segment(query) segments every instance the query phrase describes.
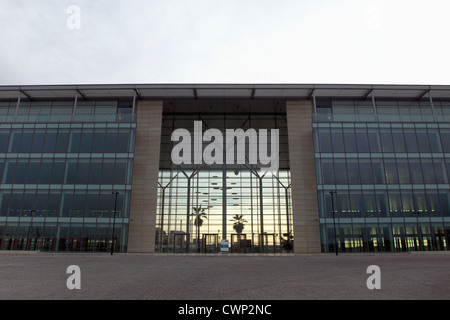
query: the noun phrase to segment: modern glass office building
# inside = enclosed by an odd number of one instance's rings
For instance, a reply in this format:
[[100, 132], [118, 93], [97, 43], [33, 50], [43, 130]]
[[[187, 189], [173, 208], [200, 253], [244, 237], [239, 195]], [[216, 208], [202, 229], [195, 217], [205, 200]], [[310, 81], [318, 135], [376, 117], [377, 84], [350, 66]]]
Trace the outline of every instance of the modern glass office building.
[[[143, 85], [90, 85], [0, 86], [0, 250], [80, 251], [98, 252], [107, 251], [153, 253], [190, 252], [219, 252], [221, 239], [229, 240], [231, 253], [293, 253], [346, 252], [448, 250], [450, 229], [450, 86], [369, 85], [231, 85], [147, 84]], [[251, 131], [278, 132], [277, 170], [266, 172], [247, 159], [238, 165], [205, 163], [204, 158], [187, 167], [174, 164], [172, 153], [179, 140], [173, 138], [172, 133], [180, 128], [194, 134], [196, 123], [201, 125], [201, 133], [213, 128], [222, 133], [241, 129], [246, 144], [243, 154], [251, 148]]]

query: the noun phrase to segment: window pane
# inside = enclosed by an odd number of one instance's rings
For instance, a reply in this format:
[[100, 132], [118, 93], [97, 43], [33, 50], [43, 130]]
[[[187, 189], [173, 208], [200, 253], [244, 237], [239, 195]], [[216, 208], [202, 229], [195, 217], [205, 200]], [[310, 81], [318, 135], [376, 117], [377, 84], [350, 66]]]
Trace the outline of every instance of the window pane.
[[347, 184], [348, 184], [347, 175], [347, 168], [346, 163], [344, 159], [336, 159], [335, 158], [334, 163], [336, 178], [336, 184], [342, 184], [340, 185]]
[[97, 217], [99, 216], [98, 207], [98, 203], [99, 197], [98, 193], [90, 193], [87, 195], [86, 202], [86, 216], [89, 217]]
[[69, 131], [65, 129], [59, 129], [57, 138], [56, 143], [55, 153], [63, 153], [67, 152], [68, 148], [69, 140]]
[[[76, 115], [93, 115], [94, 113], [95, 106], [95, 102], [80, 101], [82, 102], [78, 102], [76, 108], [76, 112], [75, 110]], [[88, 119], [90, 118], [85, 118]]]
[[428, 210], [427, 209], [427, 205], [426, 196], [424, 191], [414, 191], [414, 196], [415, 210], [413, 213], [414, 215], [414, 212], [418, 212], [419, 213], [419, 217], [422, 215], [426, 215]]
[[65, 170], [65, 161], [63, 160], [54, 160], [50, 182], [50, 184], [63, 184], [64, 180]]
[[114, 184], [126, 184], [127, 182], [127, 178], [126, 180], [127, 174], [127, 161], [125, 160], [116, 160], [115, 168], [114, 171], [115, 171]]
[[102, 161], [97, 159], [92, 159], [90, 164], [89, 183], [90, 184], [101, 184], [102, 168]]
[[382, 151], [388, 153], [394, 152], [394, 147], [392, 137], [391, 130], [387, 128], [381, 128], [380, 131], [380, 136], [382, 147]]
[[344, 142], [341, 128], [331, 128], [331, 135], [333, 152], [336, 153], [341, 153], [345, 152], [344, 146]]
[[351, 185], [357, 185], [361, 184], [360, 176], [359, 171], [360, 173], [358, 160], [354, 159], [347, 159], [347, 165], [348, 179], [348, 183]]
[[49, 184], [51, 180], [51, 175], [53, 163], [51, 160], [46, 160], [42, 162], [41, 165], [39, 173], [39, 182], [37, 183], [44, 184]]
[[376, 195], [375, 193], [376, 199], [377, 211], [378, 215], [383, 217], [388, 216], [389, 209], [389, 205], [388, 198], [386, 191], [376, 191]]
[[431, 148], [430, 143], [428, 138], [428, 134], [426, 129], [417, 129], [416, 131], [417, 137], [417, 141], [419, 149], [419, 152], [424, 153], [429, 153], [431, 152]]
[[410, 215], [414, 213], [414, 206], [413, 195], [411, 190], [402, 190], [401, 194], [402, 204], [402, 208], [401, 212], [406, 216]]
[[377, 211], [376, 200], [375, 195], [373, 191], [363, 191], [363, 205], [364, 203], [363, 216], [369, 217], [378, 216]]
[[26, 184], [28, 165], [28, 161], [18, 161], [17, 164], [15, 172], [14, 181], [15, 184]]
[[404, 135], [405, 139], [407, 152], [411, 153], [415, 153], [419, 152], [419, 148], [418, 147], [416, 134], [414, 130], [415, 129], [405, 129], [404, 131]]
[[345, 149], [347, 153], [356, 153], [357, 151], [356, 136], [354, 130], [354, 128], [345, 128], [343, 129], [343, 133], [344, 139]]
[[428, 209], [428, 215], [433, 216], [442, 216], [442, 213], [439, 199], [438, 192], [434, 190], [427, 190], [426, 194]]
[[450, 159], [446, 159], [446, 167], [448, 179], [449, 182], [450, 180]]
[[130, 137], [131, 139], [131, 134], [129, 130], [120, 130], [118, 134], [117, 148], [116, 151], [118, 153], [123, 153], [130, 152], [131, 150], [131, 144]]
[[370, 152], [368, 140], [367, 132], [365, 128], [355, 128], [357, 144], [358, 152], [361, 153], [365, 153]]
[[45, 134], [45, 140], [43, 148], [43, 152], [46, 153], [51, 153], [55, 152], [56, 141], [57, 137], [57, 130], [53, 129], [47, 129], [46, 133]]
[[77, 162], [76, 162], [72, 160], [67, 163], [67, 173], [65, 183], [70, 184], [74, 184], [76, 183], [77, 173]]
[[8, 211], [10, 202], [11, 200], [11, 196], [10, 191], [5, 190], [0, 192], [0, 198], [1, 202], [0, 211], [0, 216], [7, 216]]
[[45, 131], [42, 129], [36, 129], [34, 133], [33, 142], [31, 148], [31, 152], [36, 153], [41, 153], [43, 149], [45, 138]]
[[24, 216], [31, 216], [32, 212], [32, 210], [35, 210], [34, 203], [36, 194], [33, 192], [25, 192], [23, 196], [22, 203], [22, 210], [21, 215]]
[[79, 152], [81, 140], [81, 130], [77, 129], [72, 129], [70, 135], [70, 149], [69, 147], [70, 152], [77, 153]]
[[22, 130], [20, 129], [16, 129], [12, 130], [11, 140], [9, 148], [10, 148], [9, 152], [15, 153], [19, 152], [20, 143], [22, 132]]
[[114, 180], [115, 175], [114, 168], [114, 161], [109, 160], [105, 160], [103, 164], [102, 171], [102, 184], [114, 184]]
[[37, 211], [34, 214], [34, 216], [46, 216], [47, 214], [47, 208], [48, 192], [38, 192], [36, 195], [35, 204], [33, 209]]
[[85, 193], [83, 192], [76, 192], [73, 197], [72, 208], [72, 217], [84, 217], [85, 207]]
[[372, 184], [374, 183], [372, 173], [372, 169], [370, 159], [359, 159], [360, 170], [361, 180], [361, 184]]
[[344, 191], [336, 193], [336, 210], [338, 214], [338, 216], [343, 217], [350, 217], [351, 215], [351, 211], [348, 193]]
[[364, 210], [363, 201], [362, 195], [360, 191], [351, 191], [349, 195], [349, 198], [351, 210], [351, 216], [354, 217], [362, 217], [363, 215]]
[[61, 202], [61, 194], [56, 192], [54, 193], [50, 192], [47, 205], [48, 216], [53, 217], [58, 216], [59, 214], [59, 210]]
[[422, 159], [422, 170], [424, 179], [424, 183], [428, 184], [432, 184], [436, 183], [435, 173], [433, 164], [431, 159]]
[[76, 180], [75, 184], [86, 184], [88, 183], [89, 175], [89, 160], [79, 160], [77, 167]]
[[389, 208], [390, 216], [401, 216], [402, 208], [401, 198], [400, 195], [399, 191], [394, 190], [390, 190], [389, 193], [388, 198], [389, 196]]
[[411, 180], [413, 184], [424, 184], [422, 172], [422, 167], [419, 160], [411, 159], [409, 160], [410, 172]]
[[409, 166], [408, 161], [405, 159], [397, 159], [397, 163], [399, 182], [401, 184], [409, 184], [411, 183]]
[[16, 217], [20, 215], [22, 201], [23, 199], [23, 193], [21, 192], [13, 192], [11, 196], [11, 197], [8, 216], [14, 216]]
[[[330, 130], [329, 128], [319, 128], [319, 136], [320, 152], [331, 153], [332, 151], [331, 139]], [[118, 145], [120, 149], [120, 142]]]
[[114, 200], [113, 195], [110, 193], [101, 193], [99, 197], [99, 214], [103, 217], [112, 217], [112, 211]]
[[3, 171], [5, 163], [3, 160], [0, 160], [0, 182], [4, 180], [2, 180], [3, 172]]
[[[51, 112], [52, 115], [56, 115], [67, 116], [65, 117], [60, 117], [58, 118], [52, 117], [52, 119], [59, 120], [64, 120], [69, 119], [73, 112], [73, 102], [69, 102], [55, 101], [57, 102], [53, 102]], [[68, 116], [70, 117], [68, 119], [67, 115]]]
[[5, 170], [3, 178], [4, 183], [9, 184], [15, 183], [14, 182], [14, 178], [16, 170], [16, 161], [10, 160], [9, 159], [6, 163]]
[[8, 130], [0, 130], [0, 153], [6, 153], [8, 149], [8, 146], [10, 134]]
[[431, 152], [435, 153], [439, 153], [442, 152], [441, 143], [438, 129], [428, 129], [428, 133], [430, 144]]
[[381, 159], [372, 159], [372, 166], [373, 174], [374, 184], [385, 184], [385, 177], [383, 165], [383, 160]]
[[322, 166], [323, 182], [325, 184], [334, 185], [335, 183], [335, 177], [334, 170], [333, 161], [328, 159], [322, 159], [321, 162], [322, 162]]
[[407, 152], [405, 142], [402, 129], [394, 128], [392, 130], [393, 143], [394, 147], [394, 152]]
[[368, 139], [370, 152], [381, 152], [381, 144], [379, 134], [377, 129], [373, 128], [368, 128]]
[[449, 153], [450, 153], [450, 129], [441, 129], [440, 133], [441, 137], [442, 147], [444, 152]]
[[92, 149], [93, 135], [93, 130], [91, 129], [83, 129], [81, 136], [79, 152], [82, 153], [90, 153]]
[[[107, 134], [105, 135], [105, 139], [104, 152], [107, 153], [116, 153], [117, 146], [118, 142], [118, 134], [116, 130], [107, 129]], [[122, 152], [124, 151], [119, 151]]]
[[386, 182], [388, 184], [398, 184], [398, 178], [397, 173], [396, 164], [394, 159], [385, 159], [384, 163]]
[[105, 138], [106, 134], [105, 130], [100, 129], [96, 129], [93, 135], [93, 140], [92, 153], [103, 153], [105, 148]]
[[444, 191], [440, 190], [439, 193], [440, 202], [442, 211], [442, 215], [445, 217], [449, 217], [450, 215], [450, 193], [447, 189], [447, 191]]
[[68, 193], [64, 193], [62, 200], [62, 216], [65, 217], [70, 217], [72, 213], [72, 206], [73, 194], [70, 192], [66, 192]]
[[33, 138], [33, 130], [31, 129], [24, 129], [22, 133], [19, 151], [21, 153], [28, 153], [32, 150], [31, 149]]
[[39, 179], [40, 161], [38, 160], [30, 160], [28, 171], [26, 183], [31, 184], [37, 184]]

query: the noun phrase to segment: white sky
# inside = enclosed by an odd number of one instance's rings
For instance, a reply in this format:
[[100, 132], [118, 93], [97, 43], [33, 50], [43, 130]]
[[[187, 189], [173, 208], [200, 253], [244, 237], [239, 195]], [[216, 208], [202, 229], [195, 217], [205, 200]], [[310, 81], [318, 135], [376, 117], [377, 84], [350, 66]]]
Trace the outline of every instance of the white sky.
[[[339, 1], [265, 0], [19, 0], [0, 0], [0, 85], [8, 84], [23, 85], [31, 84], [150, 83], [285, 83], [384, 84], [450, 84], [450, 1], [343, 0]], [[67, 13], [67, 8], [72, 5], [79, 6], [80, 29], [71, 29], [66, 25], [76, 23], [73, 13]]]

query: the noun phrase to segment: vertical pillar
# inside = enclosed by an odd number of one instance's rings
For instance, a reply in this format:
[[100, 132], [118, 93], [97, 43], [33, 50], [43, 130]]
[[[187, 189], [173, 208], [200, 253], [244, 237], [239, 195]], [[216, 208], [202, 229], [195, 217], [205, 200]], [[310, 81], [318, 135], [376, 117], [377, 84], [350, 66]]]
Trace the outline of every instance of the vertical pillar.
[[128, 252], [135, 253], [153, 253], [155, 250], [155, 241], [158, 181], [160, 150], [163, 101], [139, 101], [137, 111], [137, 120], [133, 175], [131, 198], [129, 231], [128, 242]]
[[294, 240], [294, 249], [295, 253], [321, 253], [319, 220], [315, 163], [312, 127], [312, 108], [311, 101], [288, 101], [286, 106], [287, 114], [289, 153], [291, 180], [292, 204], [293, 216]]

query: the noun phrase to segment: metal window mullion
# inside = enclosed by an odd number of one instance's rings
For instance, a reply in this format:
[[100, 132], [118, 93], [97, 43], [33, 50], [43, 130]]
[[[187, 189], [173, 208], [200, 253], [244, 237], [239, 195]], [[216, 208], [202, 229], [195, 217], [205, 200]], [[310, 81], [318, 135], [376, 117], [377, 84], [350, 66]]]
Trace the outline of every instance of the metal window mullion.
[[16, 105], [15, 114], [16, 117], [18, 115], [18, 111], [20, 104], [21, 100], [21, 96], [20, 93], [19, 93]]
[[374, 112], [375, 117], [377, 114], [376, 103], [375, 98], [373, 94], [373, 92], [372, 90], [371, 96], [372, 104]]
[[75, 97], [73, 107], [72, 116], [75, 116], [76, 112], [76, 108], [78, 100], [78, 98], [76, 94]]

